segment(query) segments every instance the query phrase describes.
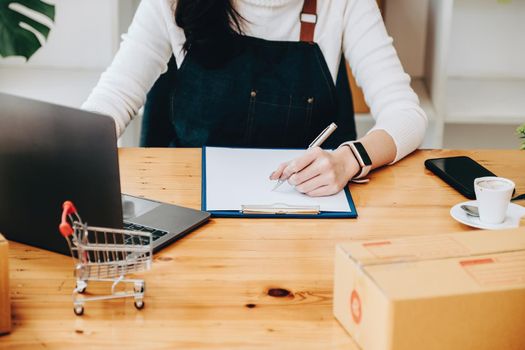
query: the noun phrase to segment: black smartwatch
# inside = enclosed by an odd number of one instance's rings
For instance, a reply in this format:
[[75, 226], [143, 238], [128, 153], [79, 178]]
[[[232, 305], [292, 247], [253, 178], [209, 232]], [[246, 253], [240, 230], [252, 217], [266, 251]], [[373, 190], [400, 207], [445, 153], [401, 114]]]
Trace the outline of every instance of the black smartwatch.
[[355, 141], [351, 141], [343, 143], [339, 147], [345, 146], [349, 147], [359, 164], [361, 169], [360, 172], [351, 180], [357, 180], [362, 179], [366, 177], [370, 171], [372, 167], [372, 162], [366, 150], [361, 142]]

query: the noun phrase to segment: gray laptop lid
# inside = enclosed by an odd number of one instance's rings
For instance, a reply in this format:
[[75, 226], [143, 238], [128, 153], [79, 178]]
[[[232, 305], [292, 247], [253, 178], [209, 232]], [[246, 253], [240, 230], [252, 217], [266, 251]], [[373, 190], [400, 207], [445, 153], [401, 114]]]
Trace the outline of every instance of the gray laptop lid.
[[69, 255], [65, 239], [57, 232], [62, 203], [67, 199], [74, 202], [80, 214], [90, 225], [114, 227], [122, 227], [122, 209], [115, 127], [112, 118], [83, 111], [36, 101], [0, 94], [0, 232], [9, 239]]

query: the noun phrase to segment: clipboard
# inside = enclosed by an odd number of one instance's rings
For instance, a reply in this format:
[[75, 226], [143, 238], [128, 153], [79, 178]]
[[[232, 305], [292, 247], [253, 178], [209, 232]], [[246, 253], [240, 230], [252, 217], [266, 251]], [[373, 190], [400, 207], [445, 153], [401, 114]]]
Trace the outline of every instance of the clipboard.
[[[210, 213], [212, 217], [233, 218], [334, 218], [356, 218], [358, 215], [348, 186], [341, 195], [347, 202], [348, 210], [342, 211], [323, 211], [320, 205], [315, 204], [307, 205], [301, 205], [282, 202], [260, 203], [256, 203], [256, 199], [252, 200], [247, 200], [247, 203], [243, 203], [236, 208], [226, 209], [210, 209], [208, 205], [210, 201], [208, 197], [209, 192], [207, 187], [208, 181], [207, 160], [207, 149], [219, 149], [232, 152], [239, 151], [255, 152], [260, 151], [273, 151], [277, 152], [286, 150], [252, 149], [229, 148], [219, 147], [208, 147], [204, 146], [202, 149], [202, 179], [201, 206], [202, 210]], [[298, 150], [289, 150], [293, 152]]]

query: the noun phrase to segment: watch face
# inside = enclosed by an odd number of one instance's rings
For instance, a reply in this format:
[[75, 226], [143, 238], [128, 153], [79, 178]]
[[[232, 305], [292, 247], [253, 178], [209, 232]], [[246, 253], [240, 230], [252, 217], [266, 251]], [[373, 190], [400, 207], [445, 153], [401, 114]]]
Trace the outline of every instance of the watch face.
[[358, 142], [353, 143], [353, 144], [357, 150], [363, 161], [365, 166], [369, 166], [372, 165], [371, 159], [369, 158], [368, 154], [365, 149], [363, 145], [359, 142]]

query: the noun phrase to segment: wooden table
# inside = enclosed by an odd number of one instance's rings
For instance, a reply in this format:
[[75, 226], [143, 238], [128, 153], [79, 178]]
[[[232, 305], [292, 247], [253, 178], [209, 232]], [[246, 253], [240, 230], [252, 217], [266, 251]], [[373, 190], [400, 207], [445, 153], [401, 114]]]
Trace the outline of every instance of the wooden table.
[[[140, 312], [134, 309], [132, 300], [119, 300], [87, 304], [85, 316], [77, 317], [72, 312], [71, 293], [74, 283], [70, 258], [12, 242], [10, 253], [13, 317], [13, 334], [0, 338], [0, 349], [145, 348], [172, 349], [358, 349], [332, 315], [333, 253], [336, 242], [372, 238], [429, 234], [470, 230], [452, 219], [449, 214], [449, 207], [465, 199], [424, 169], [423, 161], [427, 158], [462, 154], [470, 156], [500, 175], [515, 180], [519, 194], [525, 192], [525, 151], [478, 151], [419, 151], [396, 165], [374, 172], [370, 184], [352, 185], [351, 190], [359, 212], [359, 219], [324, 220], [214, 219], [208, 224], [155, 255], [153, 270], [146, 274], [147, 287], [146, 308]], [[122, 185], [123, 192], [196, 208], [200, 208], [200, 149], [121, 149], [120, 154]]]

